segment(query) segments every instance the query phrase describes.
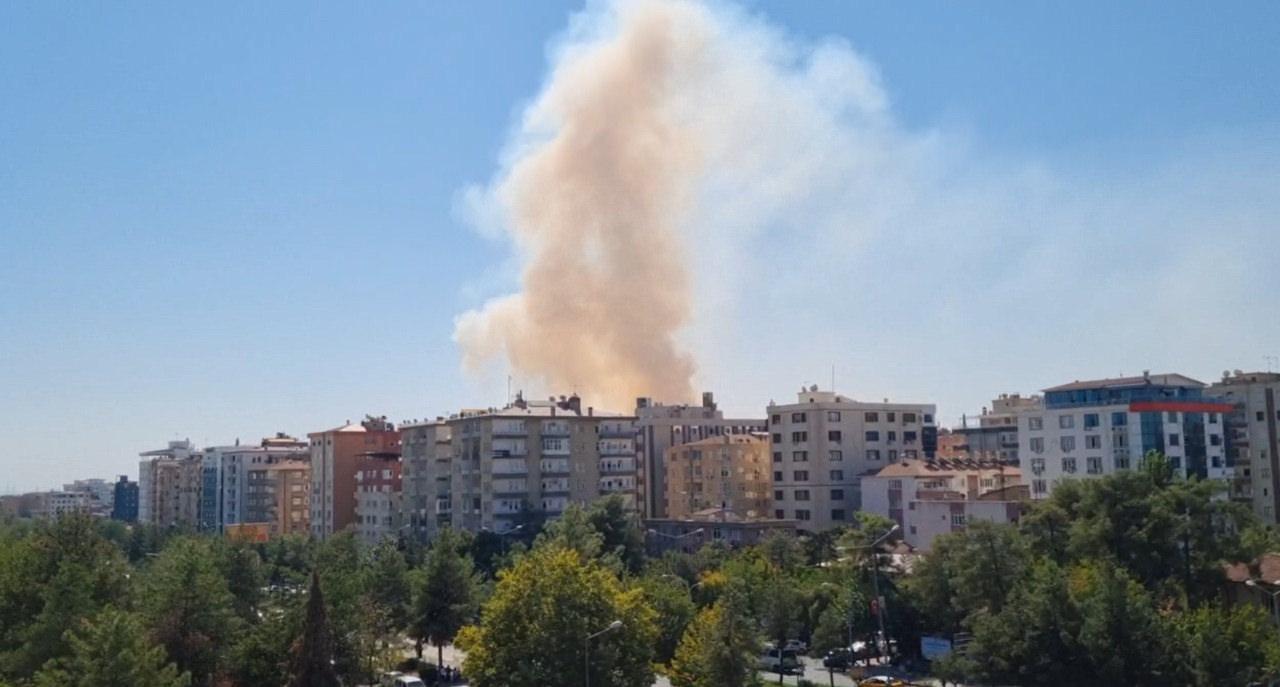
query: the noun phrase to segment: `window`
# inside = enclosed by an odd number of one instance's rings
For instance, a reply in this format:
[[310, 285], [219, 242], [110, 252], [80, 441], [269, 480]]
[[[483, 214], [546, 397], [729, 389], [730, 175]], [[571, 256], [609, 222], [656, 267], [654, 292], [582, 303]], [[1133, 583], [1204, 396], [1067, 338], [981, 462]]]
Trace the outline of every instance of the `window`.
[[829, 473], [829, 477], [830, 481], [837, 482], [843, 481], [844, 477], [842, 470], [831, 470]]
[[1069, 429], [1074, 428], [1074, 416], [1068, 414], [1059, 416], [1059, 425], [1061, 429]]
[[1086, 459], [1087, 465], [1087, 473], [1094, 475], [1102, 474], [1102, 461], [1101, 457], [1089, 457]]
[[1033, 431], [1042, 430], [1043, 428], [1043, 418], [1038, 416], [1028, 417], [1028, 428]]
[[837, 430], [833, 431], [828, 431], [828, 441], [836, 443], [840, 443], [842, 440], [842, 432]]
[[1101, 437], [1098, 435], [1086, 435], [1085, 440], [1085, 445], [1087, 449], [1096, 449], [1101, 448]]
[[841, 422], [841, 413], [838, 411], [828, 411], [827, 416], [827, 420], [830, 422]]
[[908, 424], [917, 422], [915, 413], [907, 413], [903, 412], [903, 420], [904, 424]]
[[781, 471], [773, 471], [773, 478], [775, 482], [780, 482], [784, 481], [784, 473]]
[[785, 514], [784, 510], [780, 509], [775, 509], [774, 514], [775, 519], [781, 520], [785, 518]]
[[897, 434], [896, 431], [887, 431], [887, 442], [891, 443], [895, 442], [897, 438]]
[[831, 519], [834, 521], [844, 521], [846, 518], [846, 511], [843, 509], [833, 509], [831, 512]]
[[911, 443], [917, 441], [918, 437], [918, 433], [915, 431], [903, 431], [903, 441], [906, 443]]
[[773, 414], [770, 418], [770, 423], [776, 425], [781, 423], [781, 414]]
[[1062, 472], [1069, 474], [1074, 474], [1077, 470], [1076, 463], [1076, 459], [1071, 457], [1064, 457], [1062, 460]]
[[933, 422], [933, 418], [932, 414], [927, 413], [923, 415], [923, 423], [929, 424]]
[[773, 433], [771, 439], [772, 439], [772, 443], [777, 444], [783, 444], [783, 435], [780, 433]]
[[903, 486], [902, 480], [898, 479], [891, 479], [889, 483], [889, 488], [891, 489], [902, 490]]
[[829, 461], [834, 462], [842, 462], [842, 451], [838, 450], [831, 450], [829, 453]]
[[1029, 441], [1030, 450], [1035, 453], [1044, 453], [1044, 437], [1032, 437]]
[[1060, 447], [1063, 452], [1069, 452], [1075, 449], [1075, 436], [1064, 436], [1060, 438]]
[[1170, 433], [1168, 436], [1168, 442], [1169, 446], [1180, 446], [1180, 435], [1175, 433]]
[[1264, 411], [1256, 411], [1256, 420], [1259, 422], [1265, 422], [1265, 416]]
[[1222, 446], [1222, 441], [1221, 436], [1217, 434], [1210, 434], [1209, 437], [1211, 446]]
[[797, 431], [792, 433], [791, 437], [792, 443], [802, 443], [807, 441], [807, 432], [803, 431]]
[[879, 420], [877, 412], [866, 412], [864, 415], [864, 422], [878, 422]]
[[783, 454], [779, 451], [774, 451], [772, 455], [773, 462], [777, 463], [782, 461]]
[[799, 470], [793, 472], [793, 480], [798, 482], [809, 481], [809, 472], [806, 470]]
[[1044, 473], [1045, 469], [1045, 458], [1031, 458], [1031, 469], [1033, 474], [1040, 475]]
[[1116, 433], [1112, 435], [1112, 445], [1116, 448], [1125, 448], [1128, 444], [1128, 436], [1123, 433]]
[[836, 501], [841, 501], [845, 499], [845, 494], [843, 489], [832, 489], [830, 492], [830, 496], [831, 500]]
[[799, 521], [807, 521], [811, 520], [811, 515], [809, 510], [805, 509], [797, 509], [795, 512], [795, 519]]
[[1034, 493], [1041, 494], [1047, 493], [1047, 482], [1043, 479], [1035, 479], [1032, 483], [1032, 489]]
[[880, 461], [880, 451], [873, 449], [866, 451], [866, 459], [869, 461]]
[[792, 458], [793, 462], [807, 462], [808, 458], [807, 451], [794, 451], [792, 454]]
[[794, 493], [794, 500], [799, 501], [810, 501], [810, 494], [809, 490], [805, 489], [797, 489]]
[[886, 422], [895, 422], [896, 417], [894, 412], [886, 412]]
[[956, 513], [951, 515], [951, 523], [953, 527], [961, 527], [965, 526], [966, 522], [966, 515], [962, 513]]
[[1178, 423], [1178, 413], [1174, 411], [1170, 411], [1166, 413], [1166, 421], [1169, 423]]
[[783, 490], [774, 490], [773, 497], [775, 501], [781, 501], [785, 500], [785, 494]]
[[1218, 424], [1219, 418], [1218, 413], [1208, 413], [1208, 420], [1209, 424]]
[[1111, 423], [1113, 427], [1126, 426], [1127, 424], [1128, 414], [1125, 412], [1113, 412], [1111, 415]]
[[1095, 413], [1089, 413], [1084, 415], [1084, 428], [1087, 429], [1097, 428], [1100, 423], [1099, 415]]
[[1130, 465], [1130, 461], [1128, 455], [1116, 455], [1114, 459], [1115, 469], [1120, 470], [1129, 469]]
[[806, 422], [806, 414], [802, 412], [797, 412], [791, 414], [791, 423], [802, 423]]
[[888, 451], [888, 461], [896, 461], [898, 457], [898, 451], [892, 449]]

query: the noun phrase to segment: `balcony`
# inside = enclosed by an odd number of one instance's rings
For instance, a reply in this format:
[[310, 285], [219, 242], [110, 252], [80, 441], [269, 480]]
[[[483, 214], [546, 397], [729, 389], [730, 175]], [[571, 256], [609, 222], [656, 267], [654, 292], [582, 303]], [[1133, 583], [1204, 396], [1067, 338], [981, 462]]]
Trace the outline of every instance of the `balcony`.
[[496, 476], [503, 475], [524, 475], [528, 473], [528, 466], [523, 458], [495, 458], [492, 462], [491, 473]]
[[539, 466], [541, 474], [569, 474], [570, 470], [569, 459], [542, 459]]
[[562, 421], [551, 421], [542, 423], [540, 430], [540, 434], [544, 437], [568, 437], [570, 433], [569, 423]]
[[610, 458], [612, 459], [601, 460], [599, 464], [601, 474], [629, 474], [635, 472], [635, 461], [631, 458]]

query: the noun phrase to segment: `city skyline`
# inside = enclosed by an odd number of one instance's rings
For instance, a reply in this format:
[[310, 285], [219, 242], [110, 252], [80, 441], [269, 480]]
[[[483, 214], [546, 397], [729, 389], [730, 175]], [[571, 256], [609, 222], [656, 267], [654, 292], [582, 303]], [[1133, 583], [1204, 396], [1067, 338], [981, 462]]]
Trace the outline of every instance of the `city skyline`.
[[[464, 200], [498, 181], [527, 106], [541, 94], [579, 2], [510, 7], [387, 6], [359, 16], [339, 9], [284, 5], [217, 13], [197, 8], [0, 8], [0, 141], [0, 231], [10, 252], [0, 269], [0, 416], [9, 437], [0, 491], [50, 488], [77, 478], [136, 474], [138, 453], [184, 437], [201, 447], [326, 429], [369, 412], [397, 421], [495, 405], [505, 396], [509, 366], [494, 361], [477, 378], [461, 372], [455, 318], [519, 287], [519, 253]], [[686, 236], [698, 300], [678, 340], [698, 362], [694, 390], [714, 390], [727, 416], [755, 417], [809, 383], [858, 399], [938, 404], [939, 424], [948, 427], [1004, 392], [1030, 394], [1063, 382], [1152, 371], [1184, 373], [1210, 384], [1226, 369], [1266, 370], [1280, 333], [1268, 295], [1280, 292], [1274, 243], [1280, 161], [1280, 96], [1272, 88], [1280, 55], [1267, 30], [1280, 15], [1274, 5], [1115, 7], [1093, 2], [1068, 8], [995, 6], [982, 16], [937, 3], [927, 9], [767, 3], [709, 4], [712, 20], [736, 46], [748, 40], [771, 54], [756, 64], [812, 100], [808, 114], [831, 114], [816, 64], [866, 78], [838, 107], [865, 107], [875, 121], [823, 123], [839, 154], [818, 156], [810, 131], [776, 128], [804, 157], [802, 201], [741, 203], [773, 219], [755, 226], [726, 212], [746, 210], [713, 198], [696, 203], [707, 231]], [[525, 377], [512, 385], [534, 398], [574, 391]], [[575, 23], [607, 22], [613, 5], [592, 2]]]

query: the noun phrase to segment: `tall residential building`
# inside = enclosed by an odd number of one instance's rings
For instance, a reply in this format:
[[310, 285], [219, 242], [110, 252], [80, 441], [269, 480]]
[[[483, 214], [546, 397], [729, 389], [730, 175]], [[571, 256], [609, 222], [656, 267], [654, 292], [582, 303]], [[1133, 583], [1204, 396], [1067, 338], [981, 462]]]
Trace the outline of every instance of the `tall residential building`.
[[359, 540], [368, 545], [375, 545], [386, 539], [396, 539], [400, 533], [402, 482], [400, 455], [396, 453], [372, 453], [362, 457], [356, 471], [355, 515], [356, 519], [355, 531]]
[[1042, 407], [1042, 398], [1037, 395], [1026, 397], [1016, 394], [1003, 394], [993, 400], [990, 408], [983, 407], [976, 426], [972, 426], [968, 417], [962, 419], [962, 426], [953, 430], [952, 437], [955, 442], [948, 454], [983, 460], [998, 460], [1010, 465], [1018, 465], [1020, 461], [1017, 418], [1019, 414], [1039, 411]]
[[451, 525], [452, 501], [451, 463], [452, 459], [452, 428], [442, 417], [434, 421], [402, 423], [402, 477], [401, 522], [407, 534], [423, 541], [440, 528]]
[[1212, 385], [1205, 393], [1233, 407], [1226, 418], [1227, 463], [1233, 466], [1235, 482], [1232, 492], [1234, 498], [1251, 505], [1252, 509], [1265, 523], [1276, 524], [1280, 515], [1280, 373], [1265, 372], [1236, 372], [1224, 374], [1222, 380]]
[[307, 535], [309, 530], [311, 478], [309, 461], [305, 459], [291, 459], [282, 457], [274, 460], [250, 464], [242, 481], [244, 514], [240, 520], [227, 526], [239, 524], [266, 524], [269, 538], [285, 535]]
[[1145, 373], [1141, 376], [1075, 382], [1044, 390], [1043, 412], [1025, 412], [1018, 416], [1020, 450], [1025, 474], [1029, 476], [1032, 498], [1045, 498], [1061, 479], [1094, 477], [1137, 467], [1141, 458], [1150, 450], [1165, 454], [1179, 474], [1215, 479], [1230, 479], [1232, 470], [1226, 463], [1224, 418], [1234, 407], [1205, 396], [1205, 384], [1182, 375]]
[[[294, 438], [284, 433], [277, 433], [274, 437], [265, 438], [256, 444], [222, 446], [205, 449], [204, 480], [208, 490], [202, 499], [202, 521], [209, 520], [208, 529], [222, 531], [229, 525], [258, 522], [249, 515], [248, 475], [250, 471], [285, 461], [308, 461], [310, 457], [309, 443]], [[271, 500], [265, 496], [258, 501], [264, 503]], [[266, 479], [264, 474], [257, 479]]]
[[862, 481], [863, 510], [890, 518], [900, 525], [904, 542], [922, 551], [928, 551], [937, 535], [964, 530], [971, 523], [979, 520], [1000, 523], [1016, 522], [1025, 509], [1029, 494], [1027, 486], [1022, 484], [1020, 471], [1001, 460], [961, 459], [905, 460], [886, 466], [874, 475], [865, 476]]
[[649, 398], [638, 398], [635, 411], [636, 449], [639, 462], [637, 474], [643, 513], [646, 518], [660, 518], [667, 514], [667, 488], [665, 472], [665, 455], [671, 447], [722, 435], [744, 435], [767, 431], [767, 422], [762, 418], [726, 419], [717, 407], [712, 393], [704, 392], [701, 406], [681, 405], [664, 405]]
[[139, 487], [137, 482], [130, 481], [126, 475], [121, 475], [113, 486], [113, 504], [111, 518], [117, 520], [125, 522], [134, 522], [138, 521]]
[[365, 420], [320, 432], [310, 433], [311, 493], [311, 532], [314, 537], [324, 539], [355, 525], [355, 513], [356, 473], [361, 457], [372, 452], [400, 452], [400, 431], [384, 417], [366, 416]]
[[404, 500], [420, 531], [430, 538], [444, 524], [474, 532], [483, 529], [508, 532], [529, 518], [558, 516], [569, 503], [589, 503], [605, 495], [618, 494], [636, 508], [637, 476], [634, 417], [583, 409], [577, 395], [544, 401], [527, 401], [520, 394], [508, 407], [464, 411], [430, 423], [412, 425], [407, 429], [410, 476], [404, 484]]
[[144, 523], [164, 526], [198, 528], [200, 518], [200, 501], [202, 490], [202, 453], [194, 448], [189, 440], [169, 441], [166, 448], [141, 453], [142, 460], [139, 467], [139, 509], [138, 520]]
[[771, 517], [772, 470], [770, 460], [770, 444], [767, 434], [747, 435], [728, 434], [667, 448], [665, 464], [668, 519], [682, 519], [709, 508], [724, 510], [748, 519], [760, 519]]
[[863, 475], [876, 472], [886, 465], [904, 459], [933, 459], [937, 448], [936, 406], [932, 404], [860, 402], [814, 386], [800, 391], [795, 404], [768, 405], [769, 431], [771, 436], [775, 518], [796, 520], [800, 529], [812, 532], [822, 531], [852, 522], [852, 514], [862, 507], [860, 481]]

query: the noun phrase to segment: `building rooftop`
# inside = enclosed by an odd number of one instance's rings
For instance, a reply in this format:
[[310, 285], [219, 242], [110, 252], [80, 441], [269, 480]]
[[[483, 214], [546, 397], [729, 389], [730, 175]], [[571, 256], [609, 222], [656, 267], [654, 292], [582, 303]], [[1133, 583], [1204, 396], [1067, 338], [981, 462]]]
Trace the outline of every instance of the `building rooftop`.
[[932, 461], [909, 459], [885, 466], [875, 476], [884, 477], [935, 476], [977, 471], [1000, 472], [1010, 477], [1019, 477], [1021, 474], [1019, 468], [1006, 465], [994, 460], [970, 459], [940, 459]]
[[1180, 374], [1167, 373], [1169, 374], [1145, 374], [1140, 376], [1096, 379], [1098, 380], [1079, 380], [1066, 384], [1044, 389], [1046, 393], [1051, 392], [1093, 389], [1121, 389], [1148, 386], [1163, 386], [1204, 388], [1205, 384], [1199, 381]]
[[733, 444], [761, 444], [768, 443], [769, 439], [766, 434], [728, 434], [710, 437], [696, 441], [677, 445], [672, 448], [680, 449], [694, 447], [710, 447]]

